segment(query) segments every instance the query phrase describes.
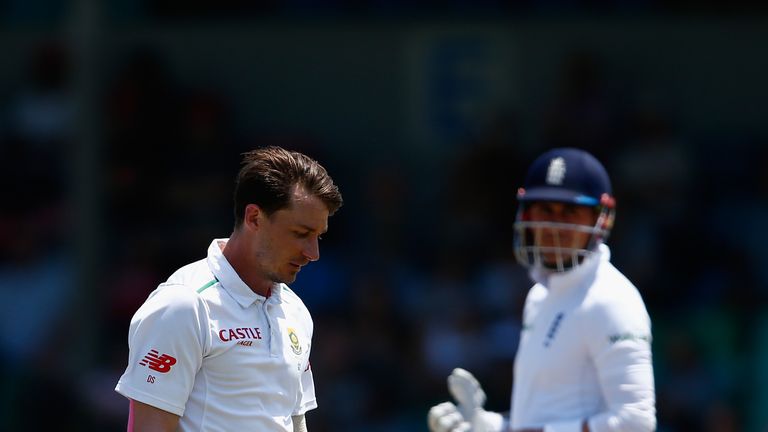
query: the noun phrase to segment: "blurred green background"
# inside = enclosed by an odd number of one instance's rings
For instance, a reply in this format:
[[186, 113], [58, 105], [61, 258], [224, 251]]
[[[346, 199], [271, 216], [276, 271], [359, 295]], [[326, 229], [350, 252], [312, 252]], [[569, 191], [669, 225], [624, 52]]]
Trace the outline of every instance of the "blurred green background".
[[126, 366], [128, 321], [147, 295], [177, 267], [203, 257], [212, 237], [227, 237], [233, 226], [231, 196], [240, 153], [261, 145], [279, 145], [306, 153], [323, 163], [338, 183], [346, 200], [321, 245], [321, 260], [304, 269], [293, 287], [312, 311], [316, 327], [312, 356], [319, 408], [307, 415], [311, 431], [426, 431], [427, 408], [448, 398], [444, 377], [457, 365], [473, 371], [486, 388], [489, 409], [508, 410], [522, 301], [531, 283], [511, 253], [515, 193], [532, 158], [552, 146], [578, 146], [593, 152], [611, 172], [618, 203], [617, 224], [610, 241], [614, 262], [639, 287], [652, 317], [659, 431], [768, 431], [768, 228], [768, 123], [765, 119], [768, 96], [768, 7], [753, 2], [628, 0], [426, 1], [192, 1], [0, 0], [0, 207], [0, 428], [7, 430], [125, 431], [128, 402], [112, 390]]

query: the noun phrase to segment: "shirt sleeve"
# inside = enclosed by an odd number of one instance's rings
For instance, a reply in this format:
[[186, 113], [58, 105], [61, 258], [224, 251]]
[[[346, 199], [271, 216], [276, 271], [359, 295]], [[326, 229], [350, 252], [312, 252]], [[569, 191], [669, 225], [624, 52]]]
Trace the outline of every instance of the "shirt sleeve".
[[187, 399], [193, 387], [195, 377], [201, 366], [206, 344], [208, 343], [208, 322], [204, 304], [195, 291], [183, 285], [161, 285], [136, 312], [131, 321], [129, 332], [129, 360], [127, 368], [116, 386], [116, 391], [127, 397], [175, 414], [182, 417]]
[[587, 318], [587, 326], [588, 350], [594, 363], [607, 410], [588, 419], [590, 430], [596, 432], [621, 431], [630, 432], [654, 431], [656, 426], [655, 407], [655, 396], [651, 349], [651, 322], [641, 298], [637, 295], [608, 304], [594, 304]]
[[310, 360], [313, 330], [313, 322], [307, 310], [305, 319], [310, 342], [307, 349], [307, 364], [300, 376], [299, 381], [299, 390], [300, 394], [297, 406], [291, 416], [303, 415], [308, 411], [317, 408], [314, 383]]
[[308, 411], [317, 408], [317, 404], [315, 395], [315, 391], [311, 365], [308, 363], [305, 371], [301, 374], [300, 381], [300, 400], [296, 411], [292, 414], [293, 416], [302, 415]]

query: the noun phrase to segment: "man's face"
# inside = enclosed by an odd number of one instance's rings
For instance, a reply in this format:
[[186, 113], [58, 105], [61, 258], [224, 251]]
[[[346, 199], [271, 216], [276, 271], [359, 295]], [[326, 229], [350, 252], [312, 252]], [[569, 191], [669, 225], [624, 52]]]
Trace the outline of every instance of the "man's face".
[[290, 205], [283, 209], [276, 211], [271, 216], [261, 215], [260, 220], [259, 232], [256, 248], [256, 262], [264, 276], [273, 282], [290, 284], [294, 281], [302, 266], [319, 259], [319, 240], [321, 235], [326, 232], [329, 212], [324, 203], [317, 197], [309, 194], [303, 188], [295, 187], [292, 196]]
[[[565, 227], [540, 227], [534, 229], [534, 241], [536, 246], [543, 248], [542, 259], [547, 266], [557, 266], [558, 262], [570, 260], [571, 256], [561, 256], [554, 250], [549, 248], [585, 249], [592, 233], [585, 230], [580, 231]], [[597, 213], [592, 207], [570, 204], [544, 201], [531, 203], [528, 212], [528, 217], [531, 222], [550, 222], [560, 224], [580, 225], [590, 228], [594, 227], [597, 219]]]

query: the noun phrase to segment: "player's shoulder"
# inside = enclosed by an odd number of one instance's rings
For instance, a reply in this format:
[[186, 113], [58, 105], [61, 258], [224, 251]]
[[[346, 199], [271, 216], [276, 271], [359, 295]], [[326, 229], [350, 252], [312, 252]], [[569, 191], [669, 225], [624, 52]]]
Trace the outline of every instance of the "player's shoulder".
[[134, 314], [131, 320], [132, 332], [147, 326], [165, 329], [163, 331], [174, 332], [195, 322], [195, 328], [206, 328], [205, 323], [208, 319], [207, 307], [199, 294], [193, 289], [185, 285], [165, 282], [152, 292], [147, 299]]
[[166, 284], [173, 285], [180, 285], [187, 286], [196, 290], [214, 278], [213, 274], [208, 265], [206, 259], [202, 259], [183, 266], [177, 270], [170, 276], [166, 282]]
[[197, 309], [200, 305], [202, 301], [200, 294], [200, 289], [215, 279], [207, 266], [205, 260], [201, 260], [189, 264], [182, 267], [176, 271], [164, 282], [157, 287], [149, 296], [145, 304], [150, 304], [156, 307], [168, 307], [172, 310], [182, 308], [190, 308]]
[[590, 291], [590, 295], [595, 303], [606, 303], [610, 304], [614, 303], [625, 304], [643, 304], [642, 297], [637, 287], [621, 272], [610, 262], [604, 262], [599, 269]]
[[535, 283], [529, 290], [526, 296], [525, 304], [534, 304], [543, 301], [547, 298], [549, 294], [549, 290], [545, 286], [540, 283]]
[[305, 319], [311, 322], [311, 315], [309, 310], [299, 296], [289, 287], [285, 284], [281, 284], [281, 298], [282, 302]]
[[643, 323], [649, 319], [643, 299], [637, 287], [624, 275], [610, 263], [606, 262], [600, 268], [592, 285], [589, 289], [583, 304], [585, 312], [599, 322], [626, 321], [638, 320]]
[[290, 287], [285, 284], [281, 284], [281, 298], [283, 302], [292, 307], [302, 310], [308, 311], [307, 307], [301, 299]]

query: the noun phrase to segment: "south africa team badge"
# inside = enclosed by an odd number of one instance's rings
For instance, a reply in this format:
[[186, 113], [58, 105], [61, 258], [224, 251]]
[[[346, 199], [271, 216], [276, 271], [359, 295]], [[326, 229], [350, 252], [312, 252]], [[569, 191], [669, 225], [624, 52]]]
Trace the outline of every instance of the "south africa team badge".
[[302, 350], [298, 337], [294, 328], [289, 327], [288, 330], [288, 334], [291, 344], [291, 348], [294, 354], [299, 355], [302, 353]]

